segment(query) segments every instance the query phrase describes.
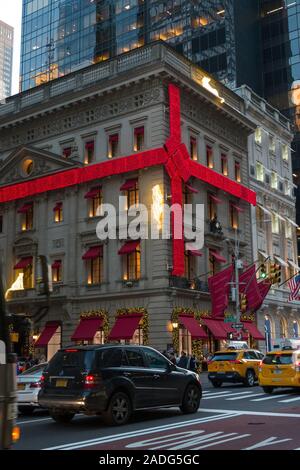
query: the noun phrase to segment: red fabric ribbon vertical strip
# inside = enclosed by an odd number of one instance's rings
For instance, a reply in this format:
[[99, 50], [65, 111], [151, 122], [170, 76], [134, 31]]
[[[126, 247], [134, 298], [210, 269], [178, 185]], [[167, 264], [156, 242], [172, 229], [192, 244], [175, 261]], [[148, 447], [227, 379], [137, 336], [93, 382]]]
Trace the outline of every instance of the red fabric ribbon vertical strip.
[[[172, 274], [175, 276], [182, 276], [184, 273], [184, 244], [183, 227], [182, 194], [182, 181], [180, 177], [177, 176], [172, 178], [171, 183], [172, 202], [172, 206], [175, 204], [180, 206], [181, 217], [175, 217], [173, 210], [171, 216], [172, 242], [173, 244], [173, 269]], [[181, 238], [175, 238], [176, 234], [181, 234]]]

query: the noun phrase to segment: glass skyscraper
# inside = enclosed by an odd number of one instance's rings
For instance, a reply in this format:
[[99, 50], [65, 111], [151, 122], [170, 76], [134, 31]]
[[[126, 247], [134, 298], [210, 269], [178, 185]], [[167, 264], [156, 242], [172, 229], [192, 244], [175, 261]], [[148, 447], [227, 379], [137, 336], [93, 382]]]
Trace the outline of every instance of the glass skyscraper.
[[1, 21], [0, 22], [0, 101], [10, 95], [11, 91], [12, 74], [13, 52], [13, 39], [14, 31], [12, 27]]
[[[249, 40], [256, 47], [258, 34], [259, 0], [166, 0], [23, 0], [21, 80], [22, 91], [71, 72], [85, 66], [105, 60], [157, 40], [164, 40], [185, 56], [205, 69], [230, 86], [237, 86], [244, 82], [244, 75], [250, 80], [253, 87], [259, 92], [260, 84], [254, 73], [260, 66], [260, 55], [249, 51]], [[241, 9], [245, 13], [247, 22], [241, 20], [240, 15]], [[242, 50], [245, 46], [248, 51], [248, 58]], [[238, 66], [237, 62], [241, 62], [242, 66]]]

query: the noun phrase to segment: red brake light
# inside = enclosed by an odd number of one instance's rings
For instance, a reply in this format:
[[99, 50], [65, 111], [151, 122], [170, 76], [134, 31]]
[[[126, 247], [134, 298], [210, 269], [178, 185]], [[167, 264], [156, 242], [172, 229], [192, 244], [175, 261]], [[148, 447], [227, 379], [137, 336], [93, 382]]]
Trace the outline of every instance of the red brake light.
[[78, 352], [78, 350], [76, 349], [66, 349], [65, 352]]
[[32, 382], [30, 385], [31, 390], [33, 388], [40, 388], [41, 386], [41, 382]]
[[96, 384], [99, 384], [99, 378], [96, 376], [91, 374], [87, 374], [85, 378], [84, 387], [85, 389], [89, 389], [94, 387], [98, 385]]
[[241, 364], [244, 362], [241, 360], [232, 360], [234, 361], [229, 361], [234, 363], [237, 364]]

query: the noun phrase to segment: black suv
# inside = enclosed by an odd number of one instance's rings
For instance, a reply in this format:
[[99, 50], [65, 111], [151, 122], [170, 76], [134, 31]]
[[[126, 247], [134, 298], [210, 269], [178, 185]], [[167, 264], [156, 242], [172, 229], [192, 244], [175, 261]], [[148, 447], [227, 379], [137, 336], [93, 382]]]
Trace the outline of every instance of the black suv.
[[133, 411], [147, 408], [179, 406], [183, 413], [193, 413], [198, 410], [202, 394], [202, 390], [198, 375], [194, 373], [176, 366], [160, 353], [152, 348], [144, 346], [131, 346], [115, 345], [95, 345], [64, 348], [58, 351], [51, 360], [44, 372], [42, 379], [42, 387], [38, 399], [40, 406], [49, 409], [50, 416], [57, 422], [69, 422], [76, 413], [82, 412], [86, 414], [101, 414], [107, 424], [114, 425], [125, 424], [129, 419]]

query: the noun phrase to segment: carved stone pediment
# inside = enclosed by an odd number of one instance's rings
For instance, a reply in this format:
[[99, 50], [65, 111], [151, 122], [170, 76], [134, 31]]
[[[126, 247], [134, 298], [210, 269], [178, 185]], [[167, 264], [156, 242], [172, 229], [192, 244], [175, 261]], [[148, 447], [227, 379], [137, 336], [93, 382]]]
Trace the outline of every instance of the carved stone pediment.
[[68, 160], [61, 156], [48, 151], [29, 146], [21, 146], [12, 152], [2, 163], [0, 170], [0, 186], [21, 182], [28, 181], [37, 177], [44, 176], [55, 173], [59, 171], [75, 168], [82, 166], [79, 162]]

